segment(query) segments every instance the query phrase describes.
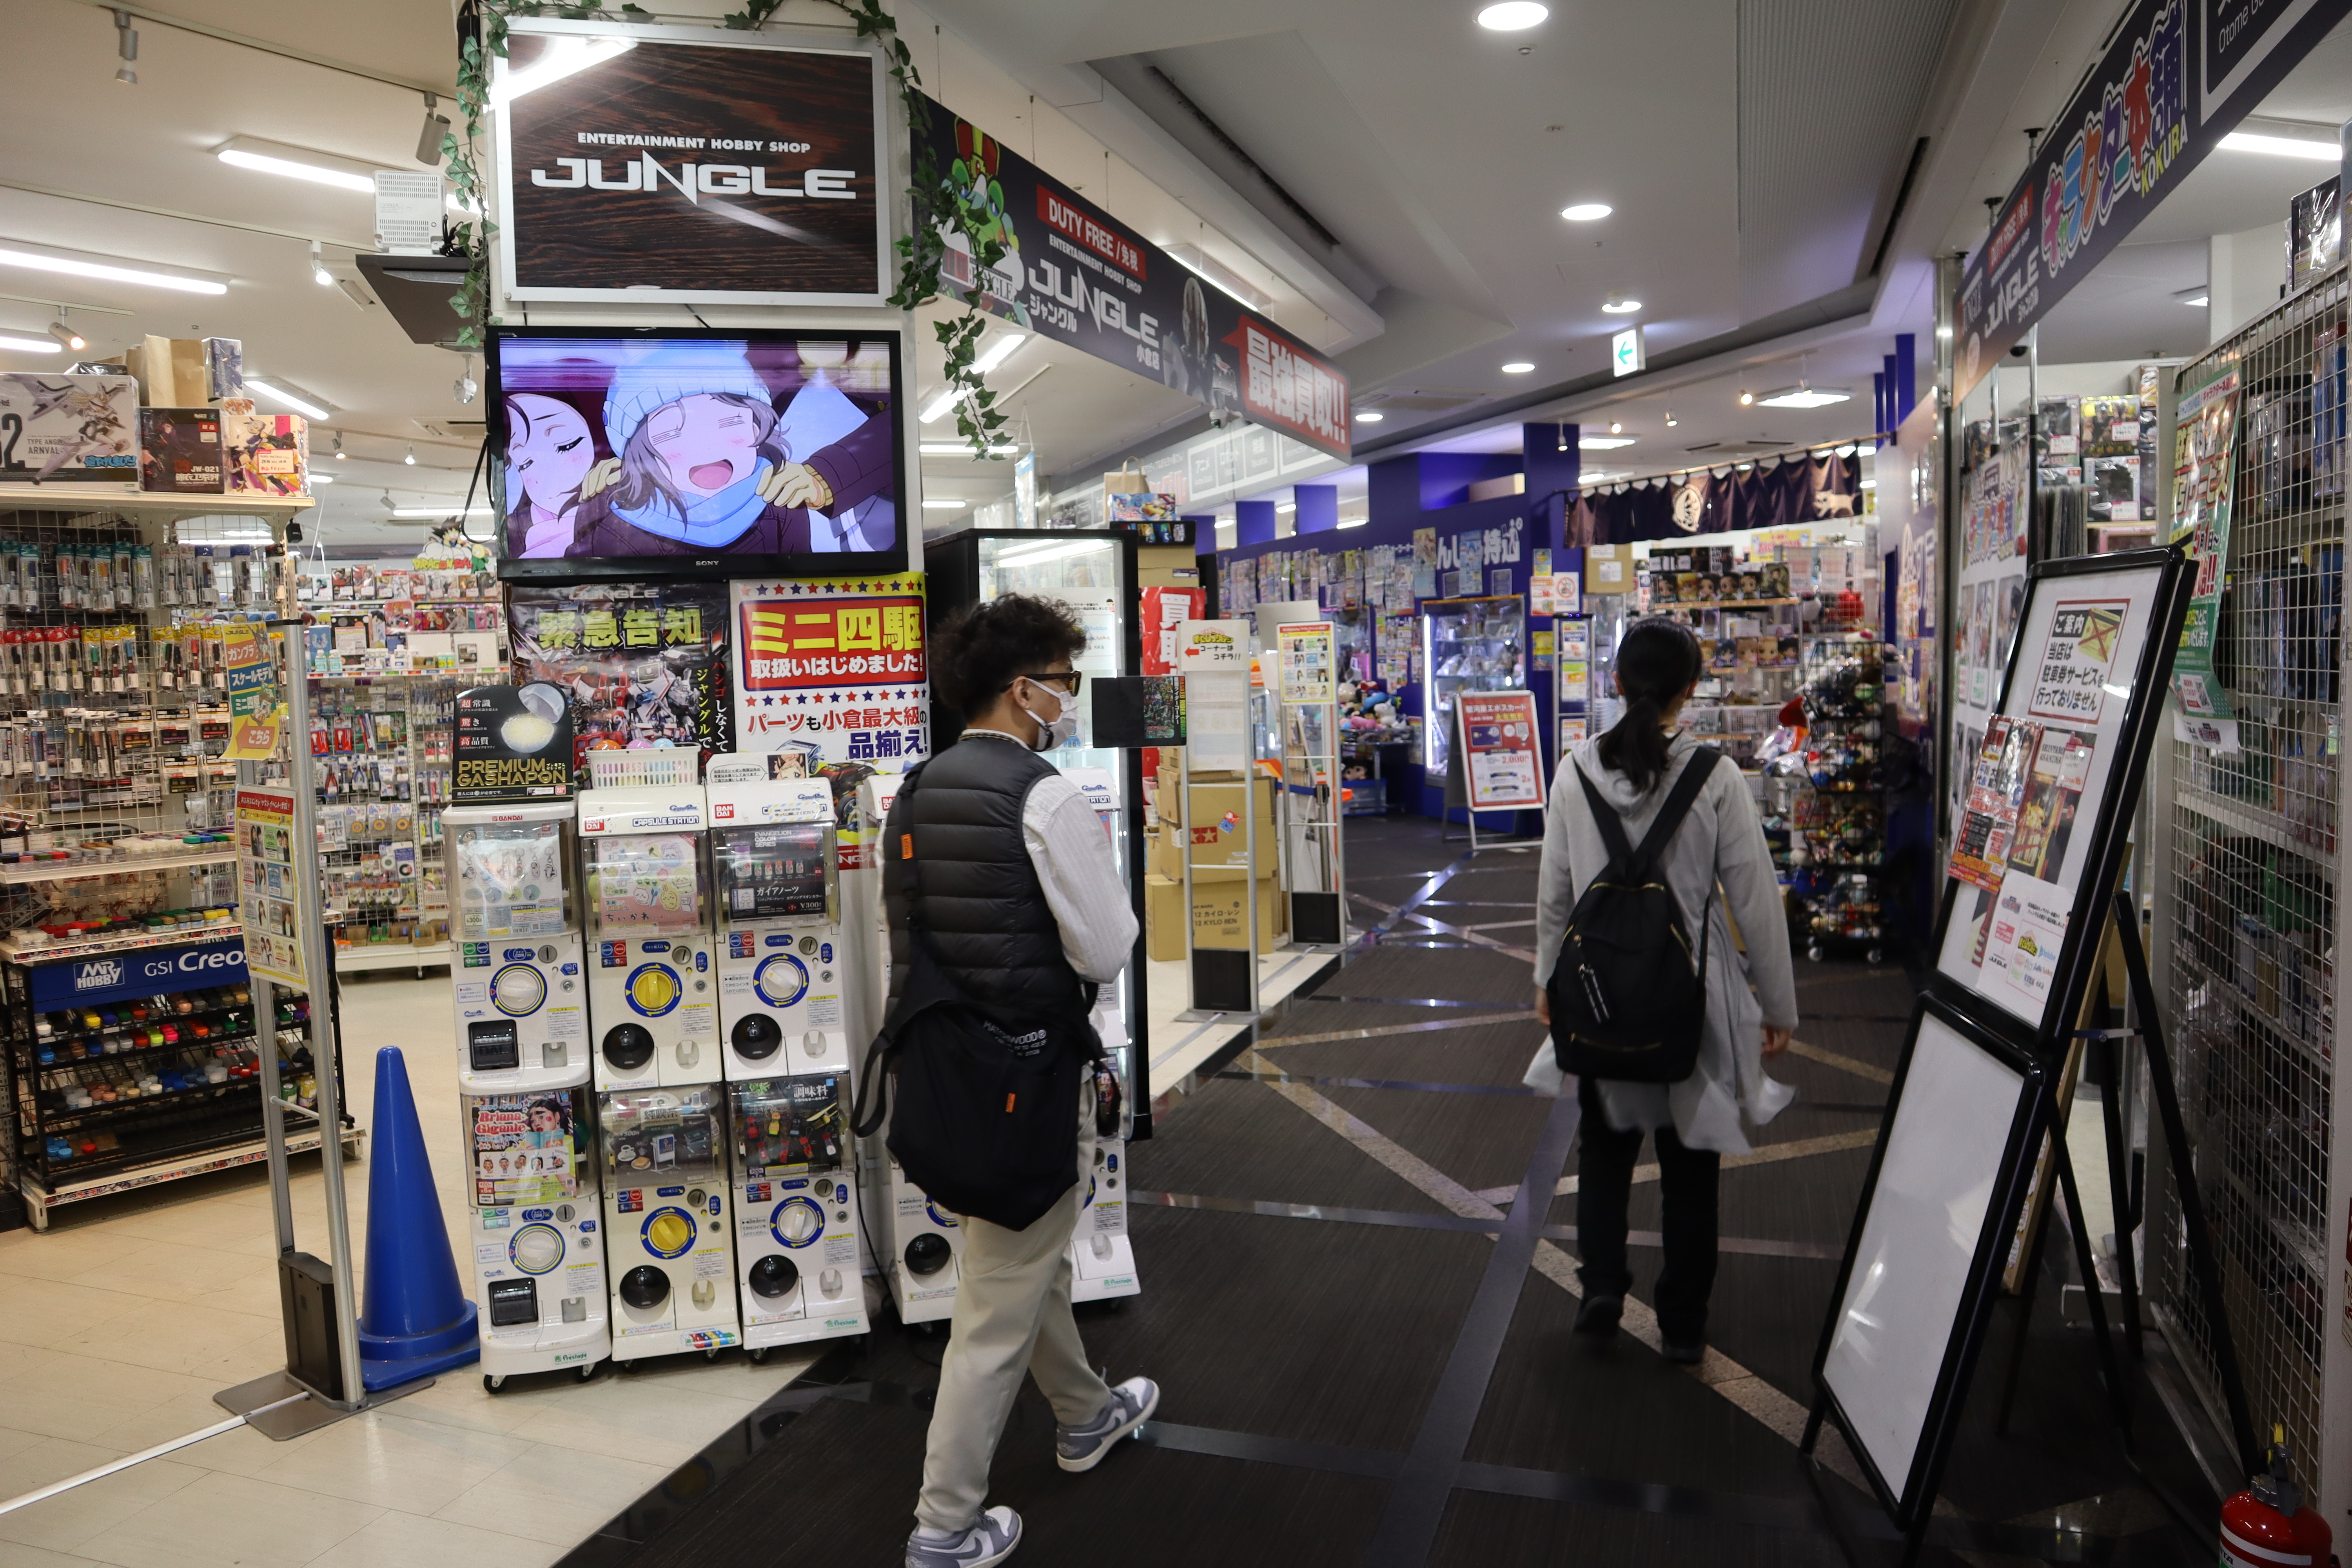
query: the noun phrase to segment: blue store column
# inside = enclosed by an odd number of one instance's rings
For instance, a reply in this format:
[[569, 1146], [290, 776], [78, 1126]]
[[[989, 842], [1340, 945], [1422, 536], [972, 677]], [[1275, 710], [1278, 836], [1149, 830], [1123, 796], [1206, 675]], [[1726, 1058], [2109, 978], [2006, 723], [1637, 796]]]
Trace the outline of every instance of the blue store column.
[[1245, 546], [1273, 542], [1276, 538], [1276, 504], [1269, 500], [1244, 500], [1236, 503], [1236, 546]]
[[1300, 535], [1333, 531], [1338, 528], [1338, 494], [1336, 485], [1298, 485], [1294, 489], [1296, 532]]

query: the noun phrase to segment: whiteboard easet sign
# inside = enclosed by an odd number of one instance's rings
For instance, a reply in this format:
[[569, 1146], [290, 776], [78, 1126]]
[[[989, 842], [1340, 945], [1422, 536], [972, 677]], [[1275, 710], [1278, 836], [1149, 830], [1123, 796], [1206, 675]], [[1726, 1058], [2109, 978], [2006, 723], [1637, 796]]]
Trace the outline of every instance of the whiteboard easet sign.
[[1534, 695], [1528, 690], [1456, 693], [1455, 703], [1468, 805], [1473, 811], [1541, 808], [1544, 804], [1542, 760]]

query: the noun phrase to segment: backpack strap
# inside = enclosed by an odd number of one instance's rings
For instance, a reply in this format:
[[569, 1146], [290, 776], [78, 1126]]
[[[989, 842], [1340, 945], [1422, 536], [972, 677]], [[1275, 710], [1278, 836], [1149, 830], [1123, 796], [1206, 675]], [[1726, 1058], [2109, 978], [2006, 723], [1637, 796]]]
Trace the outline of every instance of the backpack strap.
[[1570, 764], [1580, 783], [1595, 824], [1610, 858], [1610, 865], [1630, 872], [1633, 852], [1627, 839], [1618, 813], [1601, 794], [1588, 774], [1571, 758]]
[[1704, 747], [1695, 750], [1633, 857], [1637, 864], [1628, 868], [1646, 871], [1655, 864], [1721, 760], [1721, 752]]

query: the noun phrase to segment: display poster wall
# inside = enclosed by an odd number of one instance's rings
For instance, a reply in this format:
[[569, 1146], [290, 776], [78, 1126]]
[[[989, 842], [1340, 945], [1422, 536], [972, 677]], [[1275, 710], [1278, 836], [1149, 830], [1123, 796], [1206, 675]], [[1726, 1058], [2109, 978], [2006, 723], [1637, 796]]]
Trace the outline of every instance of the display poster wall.
[[2091, 881], [2127, 824], [2122, 818], [2138, 782], [2132, 721], [2147, 722], [2158, 704], [2139, 692], [2149, 670], [2163, 666], [2185, 574], [2171, 552], [2074, 558], [2056, 569], [2045, 565], [2030, 580], [2011, 673], [1974, 752], [1965, 761], [1962, 805], [1952, 837], [1937, 966], [1937, 975], [2039, 1032], [2057, 1028], [2051, 1016], [2074, 952], [2095, 937], [2109, 889]]
[[493, 241], [502, 289], [513, 300], [556, 302], [646, 301], [880, 306], [891, 287], [883, 68], [870, 48], [833, 36], [575, 22], [516, 16], [509, 23], [509, 54], [493, 66], [499, 222]]
[[[1353, 428], [1346, 372], [1202, 279], [1119, 220], [934, 100], [926, 100], [927, 123], [916, 128], [940, 166], [988, 217], [981, 235], [949, 230], [940, 272], [940, 291], [1196, 398], [1219, 417], [1234, 415], [1343, 459], [1349, 457]], [[982, 279], [974, 247], [992, 240], [1003, 244], [1004, 255]]]
[[565, 689], [571, 702], [575, 768], [584, 767], [589, 752], [608, 748], [692, 747], [707, 757], [732, 750], [733, 707], [730, 687], [730, 608], [725, 585], [713, 583], [656, 583], [557, 587], [518, 584], [509, 588], [514, 679], [551, 683]]
[[2235, 0], [2137, 0], [2115, 26], [2107, 49], [2048, 131], [1961, 276], [1957, 304], [1953, 397], [1962, 400], [2012, 346], [2133, 230], [2352, 8], [2352, 0], [2297, 0], [2294, 4], [2249, 5]]
[[1949, 796], [1946, 820], [1957, 825], [1966, 806], [1967, 769], [1979, 748], [2006, 670], [2025, 595], [2029, 552], [2028, 449], [2025, 441], [2008, 442], [1961, 477], [1958, 536], [1959, 547], [1952, 630], [1952, 688], [1948, 708]]

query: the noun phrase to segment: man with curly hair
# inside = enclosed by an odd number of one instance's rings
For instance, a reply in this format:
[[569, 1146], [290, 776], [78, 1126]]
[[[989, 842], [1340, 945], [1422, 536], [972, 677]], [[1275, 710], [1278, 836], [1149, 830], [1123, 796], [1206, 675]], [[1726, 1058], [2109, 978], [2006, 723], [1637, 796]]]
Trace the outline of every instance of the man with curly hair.
[[[963, 611], [933, 636], [934, 689], [967, 718], [958, 742], [923, 765], [919, 788], [899, 795], [883, 837], [887, 858], [898, 859], [908, 844], [920, 864], [923, 935], [936, 963], [976, 1002], [1083, 1017], [1094, 985], [1116, 979], [1129, 960], [1139, 931], [1129, 892], [1091, 803], [1041, 754], [1076, 739], [1081, 675], [1072, 668], [1087, 635], [1067, 609], [1044, 599], [1008, 594]], [[1093, 1083], [1082, 1076], [1074, 1184], [1045, 1215], [1018, 1232], [966, 1215], [960, 1285], [929, 1433], [923, 1485], [905, 1559], [908, 1568], [987, 1568], [1011, 1555], [1022, 1537], [1019, 1515], [1003, 1504], [983, 1510], [990, 1462], [1025, 1370], [1055, 1412], [1057, 1463], [1067, 1472], [1089, 1470], [1157, 1409], [1158, 1385], [1139, 1376], [1111, 1387], [1088, 1365], [1072, 1313], [1069, 1250], [1095, 1154]], [[897, 876], [887, 876], [894, 1003], [912, 963], [909, 910]]]

